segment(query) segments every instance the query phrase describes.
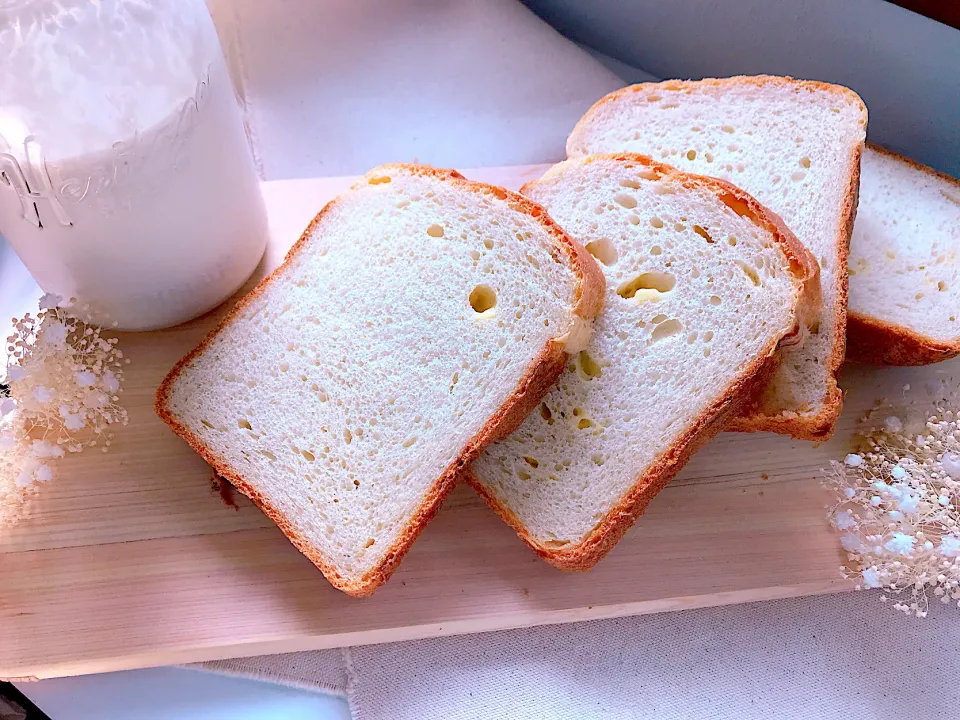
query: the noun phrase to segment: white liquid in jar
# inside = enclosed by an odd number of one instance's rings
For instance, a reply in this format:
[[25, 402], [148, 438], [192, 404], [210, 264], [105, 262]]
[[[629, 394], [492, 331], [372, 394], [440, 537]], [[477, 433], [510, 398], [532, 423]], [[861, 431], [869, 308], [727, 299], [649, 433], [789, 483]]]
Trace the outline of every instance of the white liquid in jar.
[[[117, 131], [131, 122], [111, 104], [103, 115], [84, 114], [72, 135], [56, 137], [56, 122], [25, 109], [17, 115], [9, 108], [0, 108], [0, 229], [44, 291], [77, 298], [91, 320], [129, 330], [151, 329], [181, 323], [218, 305], [244, 283], [262, 257], [267, 235], [266, 214], [230, 79], [217, 45], [197, 72], [175, 71], [165, 93], [154, 93], [148, 103], [133, 101], [134, 115], [160, 118], [145, 128], [117, 138]], [[71, 129], [71, 118], [63, 118], [64, 134]], [[39, 134], [29, 123], [47, 126]], [[94, 86], [79, 100], [87, 103]]]

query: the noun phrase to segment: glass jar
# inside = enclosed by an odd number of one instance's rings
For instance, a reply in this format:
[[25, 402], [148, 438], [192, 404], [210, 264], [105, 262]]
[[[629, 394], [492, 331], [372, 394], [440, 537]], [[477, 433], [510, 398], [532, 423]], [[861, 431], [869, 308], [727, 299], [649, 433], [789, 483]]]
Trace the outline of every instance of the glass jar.
[[235, 292], [257, 267], [268, 236], [265, 210], [242, 119], [213, 23], [202, 0], [0, 0], [0, 197], [0, 229], [43, 290], [73, 299], [87, 320], [128, 330], [154, 329], [180, 323], [211, 309]]

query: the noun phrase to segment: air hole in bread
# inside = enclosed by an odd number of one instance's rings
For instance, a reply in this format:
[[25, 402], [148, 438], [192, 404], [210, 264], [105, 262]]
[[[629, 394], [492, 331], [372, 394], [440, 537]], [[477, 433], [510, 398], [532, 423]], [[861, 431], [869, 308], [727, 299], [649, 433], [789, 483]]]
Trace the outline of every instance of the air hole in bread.
[[271, 451], [263, 449], [259, 449], [258, 452], [269, 460], [272, 461], [276, 461], [277, 459], [276, 455], [271, 452]]
[[704, 342], [711, 342], [713, 338], [714, 334], [712, 331], [706, 331], [703, 336]]
[[690, 149], [686, 154], [687, 159], [691, 161], [692, 161], [696, 159], [697, 154], [696, 150], [692, 149]]
[[588, 429], [594, 426], [594, 424], [591, 420], [587, 418], [582, 418], [584, 419], [579, 420], [578, 425], [577, 424], [578, 429]]
[[805, 172], [801, 171], [796, 171], [792, 173], [791, 178], [794, 181], [799, 181], [803, 180], [805, 176]]
[[658, 216], [654, 216], [650, 218], [650, 224], [655, 228], [659, 229], [664, 227], [664, 222]]
[[411, 436], [405, 440], [402, 444], [403, 448], [408, 448], [414, 445], [417, 441], [417, 436]]
[[315, 456], [312, 452], [305, 450], [301, 450], [300, 452], [304, 459], [310, 462], [315, 462]]
[[947, 283], [943, 281], [939, 281], [937, 285], [938, 289], [938, 291], [942, 292], [947, 291], [948, 287]]
[[650, 248], [650, 254], [654, 256], [658, 256], [658, 255], [662, 254], [663, 250], [661, 246], [657, 245], [655, 245]]
[[215, 429], [214, 425], [209, 422], [209, 421], [205, 419], [201, 419], [201, 423], [206, 427], [210, 429]]
[[585, 379], [601, 378], [602, 372], [599, 364], [585, 349], [578, 354], [577, 363], [578, 373]]
[[238, 427], [242, 429], [252, 430], [252, 426], [248, 420], [244, 418], [240, 418], [238, 421]]
[[617, 289], [617, 294], [626, 299], [648, 300], [657, 298], [660, 294], [671, 291], [676, 286], [676, 279], [674, 275], [668, 273], [655, 271], [644, 273], [621, 284]]
[[673, 336], [682, 331], [683, 327], [682, 322], [674, 317], [658, 324], [651, 334], [651, 342], [655, 343]]
[[602, 466], [604, 463], [604, 458], [602, 454], [596, 453], [591, 456], [591, 460], [598, 466]]
[[640, 189], [640, 182], [636, 180], [628, 178], [624, 178], [619, 181], [619, 186], [634, 189]]
[[713, 244], [715, 241], [706, 229], [699, 225], [694, 225], [693, 229], [695, 233], [705, 239], [708, 243]]
[[366, 542], [364, 546], [364, 548], [368, 548], [374, 545], [375, 543], [375, 539], [373, 538], [369, 538]]
[[754, 286], [760, 287], [762, 284], [760, 277], [755, 268], [744, 261], [740, 259], [736, 259], [735, 262], [738, 266], [751, 281]]
[[586, 249], [599, 261], [605, 265], [609, 266], [615, 264], [618, 259], [618, 253], [612, 241], [607, 238], [601, 238], [590, 242], [586, 245]]
[[731, 236], [729, 237], [728, 238], [728, 244], [733, 247], [737, 246], [738, 242], [736, 238], [737, 237]]
[[497, 303], [497, 296], [493, 289], [486, 285], [482, 284], [475, 287], [471, 292], [469, 296], [469, 302], [474, 311], [479, 314], [492, 316]]
[[444, 235], [444, 228], [437, 224], [433, 224], [427, 228], [427, 233], [430, 237], [437, 238], [442, 238]]
[[368, 179], [368, 183], [371, 185], [376, 185], [390, 183], [391, 181], [391, 176], [379, 176]]
[[922, 292], [918, 292], [915, 296], [915, 300], [921, 300], [924, 296], [925, 294]]
[[349, 428], [345, 428], [343, 432], [343, 436], [344, 440], [347, 444], [352, 444], [353, 434]]
[[803, 167], [806, 168], [810, 168], [811, 164], [810, 158], [806, 156], [804, 156], [799, 160], [799, 164]]
[[525, 462], [533, 468], [539, 468], [539, 462], [535, 458], [528, 456], [524, 456]]
[[704, 152], [704, 157], [708, 163], [712, 163], [714, 161], [714, 157], [712, 153], [708, 152]]
[[621, 206], [628, 209], [634, 209], [637, 205], [637, 201], [634, 196], [624, 193], [619, 193], [614, 196], [614, 201]]
[[721, 127], [721, 130], [726, 133], [731, 134], [735, 132], [735, 128], [729, 125], [725, 125]]
[[552, 413], [549, 408], [545, 403], [542, 403], [539, 408], [540, 414], [543, 418], [550, 426], [554, 423]]

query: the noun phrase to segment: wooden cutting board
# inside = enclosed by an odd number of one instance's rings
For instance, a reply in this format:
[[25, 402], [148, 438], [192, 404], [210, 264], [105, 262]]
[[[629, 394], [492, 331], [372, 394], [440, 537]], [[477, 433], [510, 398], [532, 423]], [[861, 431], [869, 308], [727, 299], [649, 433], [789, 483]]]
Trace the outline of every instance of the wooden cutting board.
[[[260, 511], [238, 494], [239, 510], [230, 509], [211, 489], [211, 469], [152, 413], [154, 390], [175, 361], [200, 340], [223, 310], [168, 331], [121, 335], [121, 348], [131, 358], [123, 398], [131, 418], [107, 455], [90, 451], [61, 462], [55, 479], [30, 503], [31, 516], [12, 530], [0, 533], [0, 678], [49, 677], [508, 628], [850, 590], [837, 571], [842, 559], [833, 533], [826, 523], [825, 498], [816, 478], [829, 459], [844, 456], [857, 418], [881, 396], [896, 397], [906, 382], [919, 386], [958, 365], [907, 370], [849, 367], [844, 375], [848, 407], [833, 441], [819, 446], [772, 435], [724, 434], [697, 455], [604, 562], [586, 574], [564, 574], [541, 562], [465, 487], [455, 491], [388, 584], [370, 599], [356, 600], [337, 592]], [[350, 177], [265, 183], [263, 189], [270, 215], [272, 241], [256, 278], [274, 268], [322, 204], [353, 182]], [[544, 166], [467, 170], [469, 177], [515, 188], [542, 173]]]

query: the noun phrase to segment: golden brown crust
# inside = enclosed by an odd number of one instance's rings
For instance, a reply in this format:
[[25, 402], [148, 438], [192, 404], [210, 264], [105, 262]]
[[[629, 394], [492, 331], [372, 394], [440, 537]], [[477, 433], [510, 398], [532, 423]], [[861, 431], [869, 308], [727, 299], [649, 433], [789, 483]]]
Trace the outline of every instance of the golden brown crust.
[[834, 314], [834, 326], [832, 351], [827, 363], [827, 384], [824, 397], [818, 411], [813, 413], [797, 413], [786, 411], [776, 415], [765, 414], [759, 408], [760, 396], [730, 423], [728, 431], [751, 432], [765, 431], [788, 435], [796, 439], [815, 441], [827, 441], [833, 434], [836, 422], [842, 413], [843, 397], [838, 381], [840, 371], [847, 354], [848, 291], [849, 287], [848, 266], [849, 250], [858, 206], [862, 145], [858, 145], [854, 151], [848, 192], [841, 210], [841, 235], [837, 243], [837, 307]]
[[[283, 263], [263, 280], [226, 315], [201, 343], [176, 364], [157, 389], [155, 405], [157, 414], [222, 476], [260, 507], [300, 551], [318, 567], [334, 587], [352, 596], [361, 597], [370, 595], [389, 578], [427, 522], [434, 516], [462, 470], [488, 444], [511, 433], [538, 403], [562, 371], [568, 358], [562, 342], [556, 339], [550, 341], [540, 352], [507, 400], [460, 452], [457, 458], [437, 480], [425, 496], [410, 522], [376, 567], [358, 579], [345, 578], [292, 525], [287, 518], [237, 472], [226, 461], [174, 415], [168, 406], [170, 391], [180, 375], [242, 311], [272, 283], [281, 279], [288, 264], [304, 247], [321, 220], [337, 202], [336, 197], [320, 211], [288, 253]], [[573, 312], [585, 320], [592, 319], [602, 306], [604, 294], [604, 277], [592, 257], [560, 229], [540, 206], [526, 198], [498, 187], [468, 181], [455, 171], [415, 165], [393, 164], [372, 169], [360, 182], [385, 177], [394, 170], [441, 179], [477, 193], [489, 193], [509, 202], [512, 208], [536, 219], [549, 233], [558, 248], [562, 250], [578, 279]]]
[[[850, 240], [856, 213], [860, 176], [860, 158], [864, 143], [860, 143], [850, 150], [848, 191], [841, 207], [839, 221], [840, 231], [835, 243], [837, 268], [836, 272], [837, 300], [833, 315], [834, 321], [833, 343], [830, 356], [824, 359], [827, 370], [827, 384], [823, 400], [816, 411], [784, 411], [774, 414], [763, 412], [760, 397], [737, 418], [732, 421], [728, 430], [749, 432], [766, 431], [790, 435], [798, 439], [825, 440], [832, 435], [834, 426], [842, 411], [842, 393], [837, 382], [840, 369], [846, 354], [846, 326], [848, 285], [847, 268]], [[835, 93], [860, 106], [864, 128], [867, 121], [867, 110], [860, 97], [848, 88], [823, 82], [800, 80], [788, 77], [762, 75], [711, 78], [695, 81], [670, 80], [658, 83], [643, 83], [625, 87], [611, 93], [597, 101], [578, 122], [567, 141], [567, 156], [583, 155], [587, 152], [580, 138], [586, 132], [595, 112], [608, 103], [615, 102], [636, 92], [657, 89], [668, 91], [691, 91], [704, 86], [719, 88], [747, 84], [756, 86], [775, 85], [799, 90], [820, 91]]]
[[820, 283], [820, 267], [815, 257], [790, 230], [779, 216], [743, 190], [724, 180], [688, 173], [639, 153], [617, 152], [575, 158], [553, 165], [540, 179], [528, 182], [519, 189], [521, 193], [528, 192], [541, 182], [561, 172], [571, 164], [590, 164], [597, 161], [606, 160], [640, 165], [658, 176], [677, 183], [687, 188], [700, 188], [711, 192], [738, 214], [749, 217], [753, 222], [769, 232], [777, 239], [789, 261], [792, 272], [802, 286], [801, 298], [796, 311], [798, 323], [795, 331], [781, 341], [780, 347], [784, 348], [803, 340], [801, 335], [818, 321], [822, 307], [822, 295]]
[[681, 92], [694, 90], [699, 87], [712, 87], [721, 88], [732, 85], [753, 85], [760, 88], [766, 85], [830, 92], [845, 96], [847, 100], [859, 104], [866, 116], [866, 108], [859, 95], [847, 87], [818, 81], [800, 80], [787, 76], [757, 75], [755, 76], [734, 76], [723, 78], [706, 78], [699, 80], [671, 80], [633, 84], [611, 92], [594, 103], [579, 120], [568, 137], [566, 147], [568, 157], [572, 157], [592, 154], [581, 146], [577, 148], [576, 143], [585, 130], [595, 112], [603, 106], [640, 91], [656, 89]]
[[847, 356], [849, 360], [867, 364], [898, 366], [917, 366], [940, 362], [960, 355], [960, 338], [951, 343], [930, 338], [914, 331], [876, 318], [851, 311], [849, 315]]
[[908, 157], [899, 154], [873, 142], [869, 142], [865, 145], [873, 151], [904, 163], [908, 165], [913, 169], [928, 175], [939, 181], [942, 181], [952, 185], [960, 191], [960, 179], [959, 179], [938, 171], [932, 167], [924, 165]]
[[820, 301], [819, 266], [815, 259], [778, 217], [745, 192], [724, 181], [686, 173], [642, 155], [631, 153], [615, 153], [571, 159], [550, 168], [541, 180], [525, 184], [520, 192], [529, 191], [539, 182], [561, 172], [571, 164], [588, 164], [603, 158], [641, 165], [662, 177], [689, 187], [709, 190], [738, 214], [744, 215], [770, 233], [783, 250], [798, 286], [793, 325], [771, 341], [752, 361], [705, 412], [694, 420], [684, 433], [650, 465], [599, 524], [577, 543], [561, 548], [549, 547], [538, 541], [516, 515], [482, 484], [468, 467], [463, 473], [466, 480], [494, 511], [517, 532], [518, 536], [542, 558], [563, 571], [581, 571], [589, 569], [610, 551], [646, 508], [649, 503], [683, 467], [692, 455], [727, 426], [741, 409], [766, 386], [780, 364], [782, 345], [792, 343], [801, 331], [802, 319], [818, 315]]
[[[879, 365], [913, 366], [937, 363], [960, 355], [960, 336], [951, 341], [931, 338], [905, 326], [900, 325], [872, 316], [851, 311], [849, 315], [847, 334], [847, 358], [858, 362]], [[867, 143], [871, 150], [906, 164], [913, 169], [924, 173], [939, 181], [953, 185], [960, 193], [960, 180], [941, 173], [936, 170], [874, 144]]]
[[561, 549], [543, 546], [509, 509], [503, 505], [478, 481], [469, 468], [464, 473], [465, 479], [498, 515], [517, 532], [518, 536], [545, 561], [564, 571], [585, 571], [590, 569], [610, 551], [646, 509], [651, 500], [672, 480], [694, 454], [726, 427], [730, 420], [741, 408], [745, 400], [764, 387], [778, 367], [781, 358], [774, 345], [765, 356], [757, 358], [748, 369], [706, 413], [679, 439], [659, 457], [596, 527], [578, 543]]

